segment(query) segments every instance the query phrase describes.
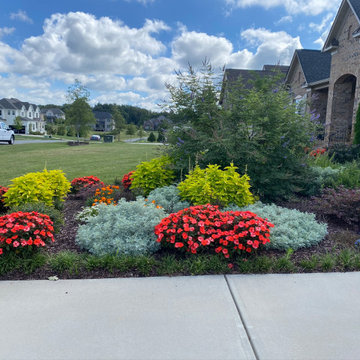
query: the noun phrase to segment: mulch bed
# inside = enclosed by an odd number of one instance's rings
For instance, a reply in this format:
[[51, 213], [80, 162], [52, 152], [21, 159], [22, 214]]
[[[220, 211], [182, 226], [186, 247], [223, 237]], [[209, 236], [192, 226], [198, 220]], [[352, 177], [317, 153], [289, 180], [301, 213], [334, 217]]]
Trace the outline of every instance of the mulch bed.
[[[299, 249], [291, 255], [291, 259], [297, 263], [304, 259], [308, 259], [314, 255], [321, 255], [327, 253], [338, 253], [342, 250], [353, 246], [356, 239], [360, 239], [360, 236], [356, 229], [349, 228], [340, 223], [328, 221], [320, 214], [316, 213], [313, 208], [311, 199], [302, 198], [295, 201], [278, 204], [293, 209], [315, 213], [318, 221], [324, 222], [328, 222], [328, 234], [322, 242], [317, 245], [310, 248]], [[86, 201], [85, 197], [73, 195], [69, 195], [64, 205], [64, 225], [59, 233], [55, 235], [55, 241], [52, 245], [43, 250], [51, 255], [66, 250], [80, 254], [85, 252], [77, 246], [75, 240], [76, 234], [79, 223], [75, 219], [75, 215], [86, 205]], [[61, 274], [61, 278], [89, 278], [132, 277], [140, 275], [135, 272], [124, 273], [115, 269], [113, 272], [101, 269], [91, 271], [81, 270], [79, 273], [70, 275]], [[16, 271], [0, 276], [0, 280], [42, 279], [46, 279], [50, 276], [56, 275], [49, 267], [45, 266], [36, 270], [29, 275]], [[267, 250], [262, 253], [274, 257], [279, 257], [284, 256], [284, 252], [272, 250]], [[162, 251], [153, 256], [157, 259], [161, 259]]]

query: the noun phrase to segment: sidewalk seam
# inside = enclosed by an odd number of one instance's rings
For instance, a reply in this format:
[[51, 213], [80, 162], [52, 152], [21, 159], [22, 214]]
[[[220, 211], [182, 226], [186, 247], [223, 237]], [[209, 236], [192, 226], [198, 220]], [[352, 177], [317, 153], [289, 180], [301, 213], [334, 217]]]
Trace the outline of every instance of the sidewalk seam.
[[229, 290], [231, 296], [236, 308], [239, 315], [240, 320], [243, 326], [248, 339], [256, 360], [258, 360], [260, 359], [258, 354], [256, 350], [255, 344], [253, 342], [250, 334], [248, 330], [242, 314], [230, 285], [228, 280], [227, 275], [224, 275], [225, 281]]

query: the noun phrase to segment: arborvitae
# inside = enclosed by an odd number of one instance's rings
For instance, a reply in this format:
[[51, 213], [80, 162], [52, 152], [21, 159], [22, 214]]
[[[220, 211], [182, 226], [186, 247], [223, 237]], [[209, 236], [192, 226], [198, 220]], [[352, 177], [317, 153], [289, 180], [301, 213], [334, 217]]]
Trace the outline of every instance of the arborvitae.
[[151, 132], [148, 138], [148, 141], [151, 142], [155, 142], [156, 140], [156, 138], [153, 132]]
[[157, 140], [159, 142], [164, 142], [165, 140], [164, 134], [161, 132], [159, 132]]

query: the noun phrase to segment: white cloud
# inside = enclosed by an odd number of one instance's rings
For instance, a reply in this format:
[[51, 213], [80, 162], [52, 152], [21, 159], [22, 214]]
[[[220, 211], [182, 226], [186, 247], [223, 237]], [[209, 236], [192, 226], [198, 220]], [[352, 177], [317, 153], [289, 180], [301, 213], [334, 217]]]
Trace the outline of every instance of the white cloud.
[[133, 1], [140, 3], [144, 5], [147, 5], [154, 2], [156, 0], [126, 0], [124, 1], [131, 2], [135, 2]]
[[[19, 72], [33, 73], [44, 76], [55, 76], [57, 72], [72, 73], [110, 73], [139, 75], [153, 56], [161, 54], [166, 48], [161, 42], [154, 38], [151, 34], [170, 29], [161, 21], [156, 21], [147, 20], [142, 28], [130, 28], [119, 21], [114, 21], [107, 17], [97, 18], [92, 15], [80, 12], [64, 14], [55, 14], [44, 22], [44, 32], [41, 36], [31, 37], [25, 40], [21, 49], [23, 59], [14, 63], [13, 70]], [[29, 64], [24, 67], [24, 62]]]
[[20, 21], [32, 24], [33, 22], [33, 21], [27, 14], [24, 10], [19, 10], [19, 11], [15, 13], [11, 13], [10, 15], [10, 19], [15, 20], [20, 20]]
[[290, 35], [283, 31], [275, 32], [262, 28], [256, 29], [251, 28], [241, 32], [241, 36], [249, 46], [257, 48], [255, 54], [247, 49], [234, 52], [232, 43], [227, 38], [211, 36], [203, 33], [189, 32], [184, 32], [172, 42], [172, 48], [173, 58], [183, 67], [189, 63], [195, 67], [199, 66], [205, 58], [209, 59], [211, 63], [214, 67], [221, 67], [225, 65], [229, 67], [248, 69], [260, 69], [265, 64], [289, 64], [293, 55], [294, 50], [302, 47], [299, 37], [294, 38]]
[[0, 38], [6, 35], [8, 35], [14, 32], [15, 30], [15, 28], [14, 27], [8, 28], [10, 27], [2, 27], [4, 28], [0, 28]]
[[320, 24], [310, 23], [309, 26], [313, 31], [321, 33], [320, 37], [314, 41], [314, 43], [319, 45], [320, 48], [322, 48], [326, 40], [333, 22], [334, 18], [334, 14], [330, 13], [323, 17], [323, 18]]
[[299, 36], [294, 38], [284, 31], [276, 32], [272, 32], [263, 28], [259, 28], [257, 29], [248, 29], [242, 32], [241, 35], [248, 43], [257, 48], [255, 53], [247, 52], [247, 54], [243, 53], [246, 63], [246, 68], [259, 69], [265, 64], [276, 64], [278, 63], [286, 65], [290, 64], [295, 49], [303, 48], [302, 47]]
[[204, 33], [190, 32], [185, 31], [172, 42], [172, 57], [183, 67], [189, 63], [194, 66], [199, 65], [205, 58], [209, 59], [213, 66], [224, 66], [224, 60], [233, 52], [233, 47], [230, 41], [223, 37], [212, 36]]
[[325, 0], [224, 0], [226, 4], [230, 9], [239, 8], [244, 8], [254, 6], [260, 6], [266, 9], [283, 6], [289, 14], [298, 14], [303, 13], [309, 15], [317, 15], [326, 11], [329, 11], [337, 9], [341, 1], [342, 0], [331, 0], [333, 1]]
[[293, 17], [289, 15], [285, 16], [284, 16], [281, 18], [276, 22], [275, 21], [275, 25], [278, 25], [286, 23], [292, 23], [293, 21]]
[[323, 17], [320, 24], [318, 24], [311, 22], [309, 25], [310, 29], [311, 29], [317, 32], [322, 32], [324, 29], [329, 27], [329, 24], [331, 27], [332, 21], [334, 17], [333, 13], [328, 13], [327, 15]]
[[[0, 79], [0, 92], [6, 97], [11, 96], [41, 104], [48, 103], [62, 104], [65, 100], [65, 92], [64, 88], [78, 79], [89, 88], [93, 96], [92, 104], [99, 102], [105, 102], [138, 105], [154, 110], [159, 108], [155, 105], [168, 96], [165, 83], [176, 83], [175, 70], [187, 68], [188, 62], [196, 68], [207, 58], [216, 70], [224, 66], [236, 68], [253, 69], [260, 69], [264, 64], [289, 63], [295, 49], [302, 47], [299, 38], [291, 36], [283, 31], [275, 32], [262, 28], [245, 30], [240, 34], [248, 48], [235, 51], [232, 43], [223, 36], [215, 36], [200, 32], [188, 31], [186, 27], [179, 24], [176, 35], [170, 43], [169, 49], [156, 36], [159, 32], [171, 30], [164, 22], [159, 20], [146, 20], [141, 28], [130, 28], [122, 22], [105, 17], [97, 18], [93, 15], [80, 12], [65, 14], [54, 14], [44, 22], [42, 35], [26, 38], [18, 50], [0, 40], [0, 73], [14, 74]], [[56, 82], [63, 83], [63, 91], [56, 89]], [[167, 50], [171, 50], [170, 56], [166, 56]]]

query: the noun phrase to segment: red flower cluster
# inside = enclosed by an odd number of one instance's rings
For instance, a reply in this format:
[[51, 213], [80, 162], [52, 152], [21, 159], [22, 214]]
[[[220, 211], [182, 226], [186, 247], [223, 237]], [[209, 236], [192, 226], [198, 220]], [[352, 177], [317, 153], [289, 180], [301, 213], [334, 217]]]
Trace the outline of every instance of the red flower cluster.
[[324, 148], [319, 148], [315, 150], [314, 150], [309, 153], [310, 156], [315, 157], [316, 157], [325, 153], [326, 151], [326, 149]]
[[124, 189], [129, 189], [132, 183], [132, 179], [131, 176], [134, 172], [135, 171], [130, 171], [130, 172], [124, 175], [122, 181], [122, 182]]
[[72, 189], [74, 192], [78, 192], [80, 190], [84, 188], [90, 187], [95, 185], [99, 186], [97, 185], [103, 186], [104, 184], [100, 179], [94, 176], [84, 176], [86, 177], [77, 178], [73, 179], [71, 183]]
[[50, 241], [54, 242], [53, 227], [53, 223], [48, 215], [40, 214], [36, 212], [22, 212], [18, 212], [9, 214], [0, 217], [0, 256], [3, 252], [3, 249], [11, 250], [13, 248], [19, 248], [28, 247], [33, 245], [37, 247], [44, 246]]
[[243, 212], [239, 211], [235, 211], [221, 212], [217, 206], [208, 204], [191, 207], [170, 215], [162, 220], [155, 228], [155, 233], [157, 236], [157, 241], [167, 245], [171, 244], [176, 248], [182, 248], [194, 254], [203, 249], [214, 251], [223, 254], [225, 258], [229, 258], [232, 254], [244, 252], [251, 253], [253, 249], [270, 242], [270, 227], [275, 226], [269, 222], [259, 217], [254, 213], [247, 211]]

